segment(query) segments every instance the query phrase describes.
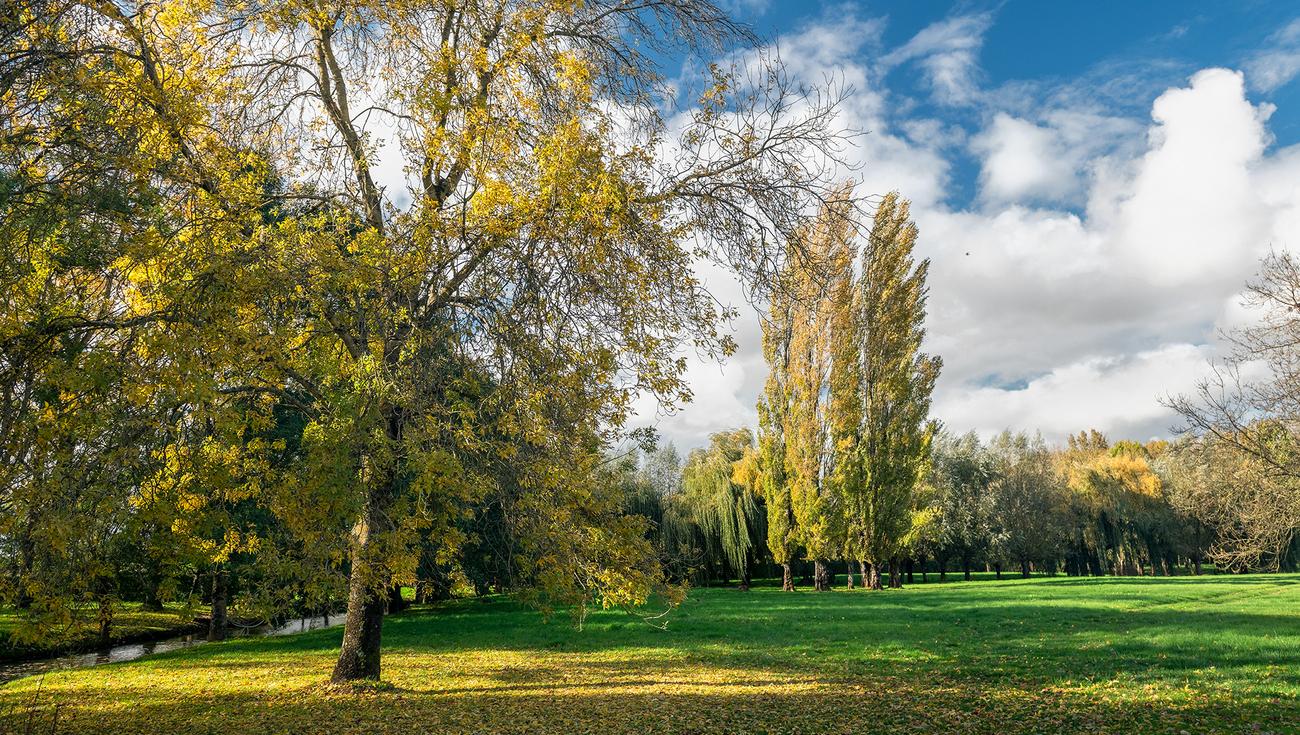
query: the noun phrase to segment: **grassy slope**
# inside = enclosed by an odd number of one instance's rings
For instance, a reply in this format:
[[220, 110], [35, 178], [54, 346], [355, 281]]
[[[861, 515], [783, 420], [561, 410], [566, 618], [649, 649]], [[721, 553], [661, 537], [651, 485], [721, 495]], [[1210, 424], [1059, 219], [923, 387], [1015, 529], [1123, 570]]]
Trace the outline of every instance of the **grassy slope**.
[[[0, 609], [0, 661], [21, 659], [55, 654], [71, 650], [93, 650], [99, 641], [94, 609], [84, 611], [81, 620], [67, 629], [58, 632], [38, 645], [14, 643], [10, 636], [23, 625], [19, 612], [11, 609]], [[193, 627], [192, 616], [179, 605], [169, 605], [162, 611], [143, 610], [138, 603], [126, 603], [117, 611], [112, 629], [112, 639], [116, 642], [158, 638], [179, 633]]]
[[[696, 590], [663, 632], [620, 613], [598, 613], [578, 632], [561, 619], [547, 623], [505, 601], [465, 601], [388, 620], [385, 632], [385, 675], [390, 689], [345, 692], [324, 686], [341, 634], [338, 629], [285, 638], [235, 641], [137, 662], [47, 676], [41, 684], [35, 721], [48, 724], [54, 705], [59, 706], [59, 732], [552, 732], [556, 733], [851, 732], [1029, 733], [1034, 732], [1300, 732], [1300, 575], [1082, 580], [1063, 578], [916, 586], [902, 591], [785, 594], [775, 590]], [[25, 722], [39, 682], [29, 678], [0, 688], [0, 714]]]

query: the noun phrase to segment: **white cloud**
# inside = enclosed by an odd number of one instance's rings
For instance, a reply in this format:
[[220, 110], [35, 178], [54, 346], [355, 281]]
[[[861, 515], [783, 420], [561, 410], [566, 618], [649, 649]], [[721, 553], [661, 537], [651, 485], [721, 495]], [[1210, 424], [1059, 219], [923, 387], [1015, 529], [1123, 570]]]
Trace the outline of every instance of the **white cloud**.
[[930, 25], [920, 31], [904, 45], [881, 59], [882, 66], [890, 68], [915, 60], [924, 70], [937, 100], [947, 105], [963, 105], [973, 101], [978, 90], [978, 53], [983, 43], [983, 37], [993, 19], [990, 12], [952, 17]]
[[1245, 66], [1252, 88], [1269, 93], [1287, 84], [1300, 73], [1300, 19], [1296, 19], [1270, 37], [1270, 46], [1252, 56], [1247, 62]]
[[[1224, 69], [1206, 69], [1171, 87], [1146, 92], [1148, 120], [1091, 103], [1077, 79], [1064, 94], [1043, 93], [1043, 110], [1025, 106], [1021, 95], [990, 95], [969, 86], [966, 99], [979, 98], [984, 128], [967, 139], [957, 123], [916, 117], [896, 100], [872, 68], [859, 61], [864, 42], [849, 29], [871, 22], [822, 23], [782, 42], [785, 49], [809, 49], [799, 66], [800, 77], [815, 82], [831, 71], [853, 80], [864, 94], [845, 109], [846, 122], [873, 132], [862, 140], [864, 193], [898, 190], [911, 199], [920, 231], [919, 252], [932, 260], [927, 349], [943, 356], [946, 365], [935, 395], [934, 414], [954, 430], [1041, 429], [1050, 440], [1093, 426], [1121, 438], [1163, 435], [1178, 421], [1159, 403], [1162, 396], [1191, 390], [1219, 346], [1217, 331], [1252, 318], [1240, 306], [1240, 292], [1269, 248], [1300, 249], [1300, 146], [1270, 152], [1269, 105], [1250, 103], [1242, 73]], [[761, 360], [756, 317], [743, 309], [737, 328], [739, 355], [723, 369], [692, 366], [699, 404], [660, 424], [682, 446], [700, 445], [709, 431], [750, 422], [766, 370]], [[921, 34], [890, 55], [884, 68], [942, 53], [969, 53], [968, 83], [974, 85], [976, 41], [945, 44], [950, 35], [978, 39], [985, 28], [962, 35], [950, 23]], [[954, 209], [946, 203], [953, 169], [972, 153], [980, 167], [980, 188], [971, 207]]]
[[1061, 366], [1017, 389], [980, 388], [951, 391], [938, 397], [936, 411], [953, 429], [974, 430], [986, 435], [1006, 429], [1039, 429], [1045, 436], [1057, 438], [1096, 426], [1115, 436], [1142, 440], [1167, 435], [1176, 422], [1156, 399], [1166, 394], [1191, 391], [1204, 370], [1209, 353], [1205, 347], [1177, 343], [1132, 355], [1116, 355], [1086, 358]]
[[981, 194], [995, 201], [1004, 202], [1030, 198], [1058, 200], [1068, 196], [1077, 186], [1074, 165], [1065, 155], [1059, 138], [1051, 130], [1003, 113], [998, 113], [989, 128], [972, 142], [972, 150], [984, 156], [981, 173]]

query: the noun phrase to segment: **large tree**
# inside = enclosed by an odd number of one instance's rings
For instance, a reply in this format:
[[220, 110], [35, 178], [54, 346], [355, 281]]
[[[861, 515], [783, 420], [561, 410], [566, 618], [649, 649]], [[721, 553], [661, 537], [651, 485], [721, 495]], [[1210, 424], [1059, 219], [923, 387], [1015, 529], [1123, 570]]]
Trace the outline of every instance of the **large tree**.
[[929, 261], [913, 259], [917, 230], [909, 215], [908, 203], [891, 192], [880, 202], [861, 251], [858, 274], [841, 328], [832, 331], [836, 375], [831, 384], [832, 436], [838, 453], [836, 471], [842, 479], [836, 486], [844, 499], [845, 519], [852, 548], [872, 566], [871, 587], [880, 588], [879, 566], [891, 563], [891, 585], [901, 585], [897, 558], [912, 529], [915, 490], [926, 476], [935, 426], [929, 419], [930, 397], [941, 366], [940, 359], [922, 352]]
[[[718, 325], [725, 316], [694, 273], [700, 257], [731, 267], [762, 296], [789, 243], [799, 253], [805, 213], [827, 198], [825, 175], [844, 138], [833, 125], [837, 95], [792, 86], [777, 63], [755, 52], [698, 80], [693, 101], [665, 79], [658, 62], [678, 52], [710, 56], [750, 45], [750, 34], [706, 0], [441, 3], [326, 2], [165, 4], [68, 0], [22, 15], [20, 32], [51, 47], [47, 58], [85, 61], [68, 82], [106, 89], [103, 119], [132, 133], [130, 169], [162, 194], [140, 238], [111, 302], [118, 313], [93, 323], [117, 330], [146, 318], [158, 326], [149, 350], [169, 354], [171, 397], [184, 421], [249, 421], [254, 430], [285, 405], [303, 415], [300, 467], [284, 484], [252, 488], [292, 526], [332, 547], [319, 513], [348, 518], [344, 543], [351, 589], [336, 681], [379, 677], [382, 613], [393, 584], [414, 579], [419, 538], [449, 552], [465, 539], [460, 520], [492, 492], [502, 499], [520, 559], [518, 574], [543, 602], [622, 604], [643, 602], [660, 579], [639, 523], [621, 514], [622, 500], [595, 480], [603, 448], [621, 429], [636, 394], [651, 393], [669, 405], [688, 398], [681, 347], [721, 356], [733, 347]], [[49, 115], [25, 120], [53, 139]], [[74, 30], [88, 41], [76, 49], [58, 46]]]
[[1177, 454], [1194, 469], [1179, 478], [1179, 503], [1186, 511], [1196, 510], [1202, 519], [1218, 528], [1220, 535], [1212, 554], [1231, 568], [1276, 567], [1300, 536], [1300, 438], [1296, 434], [1300, 413], [1300, 268], [1300, 259], [1288, 252], [1276, 252], [1265, 259], [1255, 280], [1247, 285], [1245, 303], [1256, 318], [1226, 335], [1233, 350], [1191, 396], [1172, 397], [1169, 404], [1183, 416], [1192, 439]]

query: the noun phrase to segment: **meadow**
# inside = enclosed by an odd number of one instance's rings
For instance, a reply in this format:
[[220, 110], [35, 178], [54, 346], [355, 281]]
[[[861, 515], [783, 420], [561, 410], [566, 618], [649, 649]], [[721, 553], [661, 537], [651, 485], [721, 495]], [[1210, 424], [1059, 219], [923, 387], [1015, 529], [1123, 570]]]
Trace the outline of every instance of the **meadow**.
[[342, 630], [334, 629], [281, 638], [237, 640], [130, 662], [22, 679], [0, 687], [4, 731], [78, 733], [406, 733], [723, 733], [1039, 733], [1300, 733], [1300, 574], [1199, 577], [1078, 579], [1063, 577], [914, 585], [902, 590], [783, 593], [775, 588], [695, 590], [662, 630], [619, 610], [593, 613], [578, 630], [567, 616], [549, 620], [504, 598], [458, 600], [390, 617], [384, 630], [384, 682], [377, 686], [332, 687], [325, 683], [336, 656]]

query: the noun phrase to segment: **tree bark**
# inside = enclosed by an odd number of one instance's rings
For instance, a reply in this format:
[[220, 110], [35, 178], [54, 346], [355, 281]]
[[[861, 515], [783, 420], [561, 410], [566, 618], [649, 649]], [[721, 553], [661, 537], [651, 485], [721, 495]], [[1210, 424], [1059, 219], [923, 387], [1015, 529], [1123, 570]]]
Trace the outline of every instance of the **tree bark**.
[[[380, 659], [384, 612], [388, 602], [390, 577], [386, 572], [382, 560], [378, 558], [377, 534], [392, 530], [392, 522], [388, 510], [396, 495], [394, 470], [387, 468], [370, 483], [361, 516], [352, 529], [348, 599], [342, 646], [331, 680], [336, 683], [358, 680], [378, 680], [381, 674]], [[386, 435], [395, 448], [402, 440], [404, 422], [401, 408], [389, 405], [385, 410]]]
[[873, 590], [882, 590], [882, 584], [878, 562], [870, 564], [870, 583], [869, 588]]
[[112, 599], [107, 595], [100, 595], [98, 602], [98, 644], [101, 649], [106, 649], [110, 647], [111, 643], [111, 633], [113, 618]]
[[1030, 567], [1028, 559], [1021, 559], [1021, 572], [1023, 578], [1030, 578]]
[[224, 640], [226, 636], [228, 589], [226, 571], [222, 568], [218, 568], [213, 572], [212, 587], [211, 612], [207, 640], [212, 641]]
[[814, 590], [819, 592], [828, 591], [831, 587], [830, 574], [827, 565], [821, 560], [814, 560]]
[[404, 611], [409, 606], [402, 594], [402, 586], [399, 584], [395, 584], [389, 589], [388, 604], [388, 612], [392, 613]]
[[786, 562], [781, 564], [782, 570], [782, 591], [795, 591], [795, 585], [790, 563]]
[[964, 579], [969, 582], [972, 578], [970, 564], [970, 557], [967, 555], [962, 556]]
[[[380, 676], [380, 649], [384, 610], [387, 600], [374, 592], [354, 567], [349, 583], [349, 599], [343, 640], [339, 658], [332, 676], [332, 681], [338, 683], [364, 679], [378, 680]], [[354, 562], [357, 555], [354, 550]]]

